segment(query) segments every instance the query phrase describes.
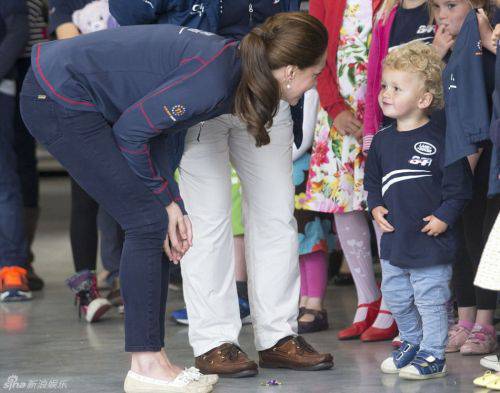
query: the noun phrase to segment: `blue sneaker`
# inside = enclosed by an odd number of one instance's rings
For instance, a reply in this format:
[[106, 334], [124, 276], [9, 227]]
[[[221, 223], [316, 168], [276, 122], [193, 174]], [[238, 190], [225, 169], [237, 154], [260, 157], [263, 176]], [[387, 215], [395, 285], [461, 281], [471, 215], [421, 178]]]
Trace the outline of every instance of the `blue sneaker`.
[[388, 358], [383, 361], [380, 367], [382, 372], [388, 374], [395, 374], [399, 373], [402, 368], [409, 365], [415, 357], [419, 349], [419, 345], [413, 345], [406, 341], [404, 341], [397, 350], [392, 352], [392, 356]]
[[[242, 298], [238, 298], [239, 303], [240, 315], [241, 320], [243, 325], [252, 323], [250, 315], [250, 307], [248, 301]], [[185, 325], [189, 325], [187, 311], [186, 307], [172, 312], [171, 316], [173, 320], [179, 324]]]
[[399, 373], [399, 376], [404, 379], [415, 380], [422, 380], [434, 378], [444, 377], [447, 372], [445, 359], [438, 359], [427, 352], [423, 351], [419, 351], [409, 365], [401, 369]]
[[171, 317], [176, 323], [184, 325], [189, 325], [187, 313], [187, 309], [185, 308], [177, 310], [176, 310], [172, 312]]

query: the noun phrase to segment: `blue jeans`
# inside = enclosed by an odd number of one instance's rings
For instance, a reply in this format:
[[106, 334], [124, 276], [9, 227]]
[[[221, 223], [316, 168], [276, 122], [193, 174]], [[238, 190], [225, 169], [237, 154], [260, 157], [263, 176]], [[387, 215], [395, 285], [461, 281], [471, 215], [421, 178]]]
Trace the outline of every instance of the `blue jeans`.
[[17, 163], [16, 156], [14, 152], [14, 123], [16, 102], [15, 97], [0, 93], [0, 268], [6, 266], [16, 266], [27, 267], [27, 247], [24, 228], [24, 222], [23, 203], [19, 176], [17, 170]]
[[388, 260], [381, 260], [382, 272], [382, 291], [385, 303], [394, 316], [399, 328], [401, 339], [415, 345], [420, 345], [420, 350], [424, 350], [439, 359], [444, 359], [447, 341], [448, 325], [446, 304], [451, 295], [449, 285], [452, 274], [452, 265], [448, 264], [419, 268], [402, 268], [391, 265]]
[[118, 148], [114, 139], [111, 127], [100, 113], [69, 110], [48, 98], [30, 70], [27, 74], [21, 94], [21, 113], [28, 128], [35, 138], [61, 163], [84, 190], [117, 221], [124, 231], [124, 241], [120, 264], [120, 275], [121, 289], [125, 307], [125, 350], [130, 352], [159, 351], [164, 345], [166, 302], [168, 286], [169, 263], [163, 251], [163, 244], [168, 224], [168, 218], [165, 208], [155, 196], [131, 170]]

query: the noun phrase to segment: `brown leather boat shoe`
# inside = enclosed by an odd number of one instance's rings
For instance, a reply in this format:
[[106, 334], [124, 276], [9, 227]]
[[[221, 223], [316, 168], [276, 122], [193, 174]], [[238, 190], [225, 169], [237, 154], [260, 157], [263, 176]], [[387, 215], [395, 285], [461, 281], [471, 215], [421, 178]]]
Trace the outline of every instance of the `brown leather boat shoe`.
[[259, 366], [263, 368], [284, 368], [303, 371], [315, 371], [331, 369], [333, 366], [333, 358], [331, 354], [320, 354], [300, 336], [289, 336], [282, 339], [273, 347], [259, 352]]
[[199, 369], [202, 374], [217, 374], [221, 377], [226, 378], [236, 378], [251, 377], [258, 374], [258, 367], [256, 363], [248, 358], [245, 352], [243, 352], [237, 345], [230, 343], [225, 343], [195, 358], [195, 366]]

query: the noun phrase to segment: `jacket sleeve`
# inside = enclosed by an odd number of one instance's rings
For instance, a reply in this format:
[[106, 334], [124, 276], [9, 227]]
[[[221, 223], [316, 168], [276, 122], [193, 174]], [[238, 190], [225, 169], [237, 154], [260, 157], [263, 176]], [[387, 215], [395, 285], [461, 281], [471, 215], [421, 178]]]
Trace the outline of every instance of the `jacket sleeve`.
[[466, 158], [461, 158], [443, 169], [442, 193], [442, 202], [439, 208], [432, 214], [452, 227], [461, 215], [466, 204], [472, 197], [472, 192], [473, 188], [472, 183], [473, 176]]
[[[194, 119], [214, 109], [221, 99], [216, 88], [222, 84], [209, 79], [210, 75], [209, 69], [195, 74], [182, 74], [178, 72], [168, 78], [166, 82], [124, 111], [112, 128], [119, 148], [133, 171], [151, 190], [165, 206], [175, 201], [184, 209], [177, 184], [174, 180], [171, 167], [163, 170], [161, 175], [151, 153], [151, 141], [174, 126], [178, 129], [187, 129]], [[221, 67], [220, 62], [214, 62], [205, 68]]]
[[[324, 69], [318, 78], [317, 88], [320, 98], [321, 105], [328, 113], [331, 118], [335, 119], [339, 113], [345, 110], [349, 110], [340, 94], [337, 77], [336, 60], [336, 49], [338, 45], [339, 35], [337, 31], [336, 36], [332, 36], [331, 26], [326, 26], [330, 34], [328, 47], [328, 53], [326, 65]], [[310, 0], [309, 12], [325, 24], [326, 22], [326, 13], [325, 2], [330, 0]], [[331, 40], [335, 40], [333, 45]]]
[[379, 126], [377, 119], [381, 116], [376, 115], [380, 110], [378, 102], [377, 72], [380, 66], [381, 34], [381, 22], [378, 22], [373, 32], [368, 61], [367, 84], [367, 88], [365, 98], [365, 108], [363, 126], [363, 151], [368, 152], [373, 138]]
[[[458, 100], [458, 112], [460, 116], [462, 127], [466, 141], [470, 143], [475, 143], [488, 139], [490, 120], [483, 64], [483, 55], [481, 53], [481, 48], [477, 46], [480, 41], [480, 36], [476, 25], [470, 25], [470, 27], [462, 57], [459, 59], [458, 74], [456, 82], [461, 94], [457, 95]], [[475, 20], [470, 23], [477, 23]]]
[[380, 158], [377, 146], [377, 137], [375, 137], [369, 151], [365, 167], [364, 187], [368, 194], [367, 200], [370, 213], [376, 206], [384, 206], [384, 203], [382, 195], [382, 176], [383, 178], [382, 169], [380, 163]]
[[167, 0], [150, 0], [146, 1], [140, 0], [109, 0], [109, 7], [111, 15], [115, 18], [120, 26], [134, 25], [149, 24], [153, 24], [157, 23], [159, 16], [163, 11], [163, 8], [166, 7]]
[[13, 0], [2, 0], [3, 3], [0, 7], [0, 16], [3, 20], [5, 25], [5, 35], [3, 39], [0, 43], [0, 80], [4, 78], [11, 70], [24, 49], [28, 40], [29, 34], [28, 15], [25, 1]]

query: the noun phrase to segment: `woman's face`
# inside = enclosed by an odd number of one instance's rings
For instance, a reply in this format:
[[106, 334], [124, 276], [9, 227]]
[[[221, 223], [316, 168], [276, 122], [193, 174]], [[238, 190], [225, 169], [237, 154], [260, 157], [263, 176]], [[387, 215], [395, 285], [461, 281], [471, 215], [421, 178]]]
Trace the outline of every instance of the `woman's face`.
[[458, 35], [467, 15], [471, 9], [471, 3], [467, 0], [433, 0], [432, 4], [434, 16], [438, 25], [443, 26], [454, 38]]
[[322, 56], [319, 62], [315, 65], [301, 70], [294, 66], [283, 67], [286, 75], [283, 83], [282, 81], [282, 99], [286, 101], [292, 106], [296, 105], [305, 92], [316, 86], [317, 78], [325, 66], [326, 62], [326, 51]]

